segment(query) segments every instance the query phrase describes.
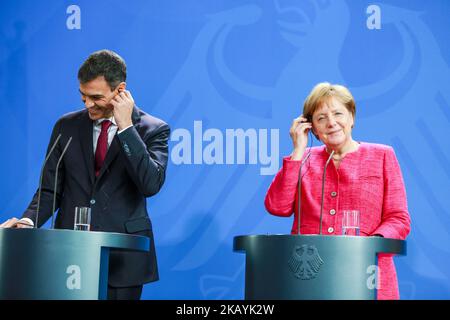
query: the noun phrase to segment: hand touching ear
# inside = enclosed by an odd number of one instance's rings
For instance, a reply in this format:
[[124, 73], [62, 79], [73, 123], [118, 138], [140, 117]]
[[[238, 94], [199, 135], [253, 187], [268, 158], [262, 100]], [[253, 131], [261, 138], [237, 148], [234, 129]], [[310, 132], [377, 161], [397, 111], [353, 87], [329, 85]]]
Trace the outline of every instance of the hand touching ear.
[[306, 121], [308, 120], [302, 115], [301, 116], [293, 120], [292, 125], [290, 129], [290, 135], [293, 142], [294, 150], [291, 155], [291, 160], [300, 160], [302, 157], [307, 145], [308, 141], [308, 133], [312, 128], [312, 124]]
[[118, 93], [110, 102], [113, 107], [113, 114], [116, 122], [120, 130], [124, 129], [132, 125], [132, 121], [131, 117], [134, 105], [134, 100], [129, 90], [123, 90]]

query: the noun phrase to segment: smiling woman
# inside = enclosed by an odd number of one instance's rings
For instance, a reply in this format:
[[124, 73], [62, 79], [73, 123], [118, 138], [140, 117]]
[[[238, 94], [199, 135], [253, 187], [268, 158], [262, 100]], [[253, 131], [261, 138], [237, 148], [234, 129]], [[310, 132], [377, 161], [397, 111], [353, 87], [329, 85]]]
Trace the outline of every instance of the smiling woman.
[[[266, 209], [272, 214], [287, 217], [295, 214], [291, 233], [297, 234], [299, 229], [303, 234], [319, 234], [323, 227], [327, 235], [342, 235], [343, 210], [358, 210], [360, 215], [361, 236], [379, 236], [404, 240], [410, 231], [410, 219], [407, 206], [406, 193], [401, 171], [393, 149], [389, 146], [353, 141], [352, 134], [356, 110], [355, 101], [348, 89], [340, 85], [333, 85], [329, 83], [321, 83], [315, 86], [305, 101], [302, 115], [294, 120], [290, 130], [294, 148], [290, 156], [284, 158], [282, 167], [272, 182], [266, 195], [265, 202]], [[398, 299], [399, 295], [396, 272], [392, 257], [380, 254], [378, 262], [379, 270], [379, 282], [378, 299]], [[306, 149], [309, 130], [325, 145]], [[324, 187], [321, 187], [322, 175], [330, 157], [333, 159], [326, 172]], [[302, 162], [308, 162], [305, 172], [300, 172]], [[301, 178], [300, 200], [297, 187]], [[320, 212], [324, 213], [322, 221], [320, 218]], [[321, 199], [324, 194], [322, 206]]]
[[328, 83], [319, 83], [313, 90], [306, 100], [304, 107], [304, 117], [308, 119], [312, 122], [312, 131], [318, 140], [322, 141], [326, 146], [328, 152], [334, 151], [333, 160], [336, 167], [338, 167], [340, 162], [347, 153], [356, 151], [360, 145], [352, 139], [352, 129], [354, 125], [354, 119], [356, 111], [354, 99], [348, 89], [340, 85], [332, 85]]

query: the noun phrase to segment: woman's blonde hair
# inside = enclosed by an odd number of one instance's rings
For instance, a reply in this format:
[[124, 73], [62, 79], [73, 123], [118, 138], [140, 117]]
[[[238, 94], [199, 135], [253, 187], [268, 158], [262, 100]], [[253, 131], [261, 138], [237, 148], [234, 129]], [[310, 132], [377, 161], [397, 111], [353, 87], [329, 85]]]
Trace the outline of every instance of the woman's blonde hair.
[[349, 90], [345, 87], [341, 85], [335, 84], [331, 84], [327, 82], [323, 82], [316, 85], [305, 100], [303, 110], [303, 116], [308, 119], [309, 122], [312, 122], [312, 117], [314, 113], [320, 106], [323, 102], [333, 97], [343, 104], [352, 115], [355, 119], [356, 107], [355, 102], [353, 97]]

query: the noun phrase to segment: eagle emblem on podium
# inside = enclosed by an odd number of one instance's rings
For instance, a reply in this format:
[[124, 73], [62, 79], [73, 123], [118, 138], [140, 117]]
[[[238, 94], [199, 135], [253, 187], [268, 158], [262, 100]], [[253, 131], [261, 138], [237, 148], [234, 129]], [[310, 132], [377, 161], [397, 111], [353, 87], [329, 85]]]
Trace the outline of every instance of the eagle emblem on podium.
[[295, 246], [292, 252], [292, 254], [288, 262], [289, 267], [296, 277], [302, 280], [309, 280], [315, 278], [319, 271], [321, 266], [324, 262], [319, 255], [317, 248], [313, 245], [307, 245], [305, 244], [300, 246]]

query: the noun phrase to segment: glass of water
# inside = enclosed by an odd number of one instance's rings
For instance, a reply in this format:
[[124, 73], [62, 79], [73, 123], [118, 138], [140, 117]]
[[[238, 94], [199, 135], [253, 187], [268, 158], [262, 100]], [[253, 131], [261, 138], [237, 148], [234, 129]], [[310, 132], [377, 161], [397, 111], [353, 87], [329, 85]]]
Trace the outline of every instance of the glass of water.
[[74, 230], [85, 231], [89, 231], [90, 229], [91, 213], [91, 208], [87, 207], [75, 207], [75, 213]]
[[342, 235], [351, 236], [359, 236], [360, 226], [360, 214], [359, 210], [343, 210], [342, 231]]

